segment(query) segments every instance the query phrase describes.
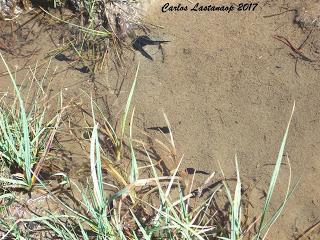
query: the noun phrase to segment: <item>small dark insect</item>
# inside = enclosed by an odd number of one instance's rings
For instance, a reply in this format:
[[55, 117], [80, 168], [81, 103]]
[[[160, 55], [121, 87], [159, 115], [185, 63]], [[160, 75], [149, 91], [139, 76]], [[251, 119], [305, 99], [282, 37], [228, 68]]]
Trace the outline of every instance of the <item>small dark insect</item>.
[[170, 131], [168, 127], [151, 127], [146, 129], [152, 130], [159, 131], [165, 134], [171, 133], [170, 132]]
[[55, 55], [55, 59], [59, 61], [72, 61], [72, 59], [71, 59], [64, 54], [63, 53], [59, 53]]
[[151, 40], [149, 36], [143, 35], [144, 36], [139, 36], [133, 40], [132, 45], [134, 49], [138, 51], [145, 57], [151, 60], [153, 60], [153, 58], [142, 48], [148, 45], [158, 45], [160, 49], [161, 48], [161, 44], [164, 43], [170, 42], [171, 41], [155, 40]]

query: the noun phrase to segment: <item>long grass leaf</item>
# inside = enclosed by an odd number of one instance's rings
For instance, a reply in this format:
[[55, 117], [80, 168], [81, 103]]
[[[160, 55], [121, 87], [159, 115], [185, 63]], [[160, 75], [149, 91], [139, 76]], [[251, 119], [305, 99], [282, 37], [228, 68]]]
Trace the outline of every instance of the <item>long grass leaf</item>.
[[268, 212], [271, 199], [274, 189], [279, 173], [283, 156], [287, 138], [292, 118], [295, 108], [295, 102], [294, 102], [292, 110], [283, 139], [281, 143], [280, 150], [279, 150], [274, 170], [271, 179], [266, 198], [261, 218], [256, 237], [254, 239], [259, 240], [262, 233], [262, 227], [264, 223], [267, 212]]
[[123, 116], [121, 120], [121, 137], [123, 137], [126, 125], [127, 115], [128, 115], [131, 103], [134, 91], [137, 80], [137, 78], [140, 66], [140, 62], [139, 62], [137, 67], [134, 80], [128, 97], [124, 112]]

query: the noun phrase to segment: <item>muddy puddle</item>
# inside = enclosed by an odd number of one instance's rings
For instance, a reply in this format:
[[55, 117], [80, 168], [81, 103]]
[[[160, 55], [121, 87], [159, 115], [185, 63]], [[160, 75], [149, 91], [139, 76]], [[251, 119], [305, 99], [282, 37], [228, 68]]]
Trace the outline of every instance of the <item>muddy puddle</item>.
[[[36, 14], [27, 14], [18, 19], [19, 24], [2, 22], [1, 49], [12, 70], [17, 68], [17, 82], [27, 86], [31, 68], [40, 76], [49, 68], [47, 76], [50, 81], [50, 92], [53, 96], [61, 91], [65, 102], [72, 101], [90, 112], [90, 101], [88, 96], [92, 95], [111, 122], [119, 120], [133, 81], [138, 62], [140, 66], [133, 101], [135, 108], [134, 127], [135, 135], [153, 146], [152, 139], [162, 139], [163, 135], [158, 129], [166, 126], [164, 112], [170, 121], [177, 150], [177, 156], [183, 156], [182, 169], [191, 168], [206, 174], [216, 173], [216, 180], [222, 177], [221, 168], [226, 177], [235, 177], [234, 156], [238, 158], [245, 194], [250, 202], [248, 209], [250, 216], [257, 216], [261, 211], [263, 202], [283, 135], [295, 100], [296, 107], [291, 126], [286, 151], [292, 169], [293, 183], [301, 180], [270, 235], [270, 239], [294, 239], [319, 220], [320, 214], [319, 164], [320, 147], [319, 143], [320, 133], [319, 111], [320, 107], [320, 84], [319, 80], [320, 60], [320, 29], [317, 24], [320, 16], [319, 3], [315, 1], [296, 2], [284, 1], [260, 1], [255, 11], [245, 12], [195, 12], [185, 11], [161, 12], [164, 2], [150, 4], [144, 19], [151, 26], [149, 35], [153, 39], [171, 41], [163, 44], [161, 50], [156, 46], [144, 47], [154, 60], [150, 60], [137, 51], [125, 46], [120, 60], [114, 55], [110, 55], [104, 66], [94, 76], [78, 63], [74, 64], [63, 56], [49, 57], [50, 51], [59, 47], [59, 36], [68, 32], [67, 27], [64, 32], [37, 16], [37, 22], [31, 20]], [[80, 139], [86, 126], [85, 117], [79, 108], [74, 108], [62, 131], [58, 135], [63, 150], [57, 170], [64, 170], [76, 181], [89, 174], [88, 156], [82, 145], [69, 138], [71, 133]], [[289, 164], [283, 164], [280, 177], [273, 197], [272, 210], [277, 209], [286, 192], [289, 174]], [[2, 93], [11, 88], [11, 83], [1, 63], [0, 89]], [[161, 151], [155, 147], [155, 152], [161, 155]], [[194, 5], [185, 1], [184, 5]]]

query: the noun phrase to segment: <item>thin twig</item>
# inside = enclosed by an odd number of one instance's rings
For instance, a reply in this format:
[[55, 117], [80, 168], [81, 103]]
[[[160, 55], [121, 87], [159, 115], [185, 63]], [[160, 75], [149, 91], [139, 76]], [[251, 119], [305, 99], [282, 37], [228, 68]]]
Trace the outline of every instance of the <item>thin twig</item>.
[[320, 219], [319, 221], [310, 227], [301, 234], [296, 240], [300, 240], [305, 239], [319, 226], [320, 226]]
[[289, 47], [293, 52], [299, 56], [300, 56], [301, 59], [309, 62], [315, 62], [315, 60], [313, 60], [301, 53], [299, 48], [295, 48], [288, 39], [282, 36], [276, 35], [272, 37], [279, 41], [283, 43]]
[[313, 30], [310, 30], [310, 31], [306, 38], [297, 49], [297, 50], [301, 50], [304, 45], [309, 38]]

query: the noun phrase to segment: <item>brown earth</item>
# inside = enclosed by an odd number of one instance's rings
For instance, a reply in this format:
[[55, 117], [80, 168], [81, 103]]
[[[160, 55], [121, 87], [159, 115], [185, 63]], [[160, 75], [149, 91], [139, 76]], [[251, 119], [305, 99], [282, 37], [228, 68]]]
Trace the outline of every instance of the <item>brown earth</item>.
[[[169, 44], [164, 44], [164, 62], [160, 51], [155, 47], [145, 47], [153, 55], [154, 61], [147, 60], [137, 52], [132, 63], [133, 52], [128, 52], [125, 63], [120, 68], [110, 63], [107, 74], [100, 74], [96, 79], [96, 86], [108, 101], [110, 110], [117, 117], [127, 97], [138, 61], [141, 64], [134, 99], [136, 110], [135, 124], [140, 130], [165, 125], [163, 110], [167, 115], [172, 126], [176, 145], [180, 155], [184, 154], [184, 167], [192, 167], [198, 170], [220, 173], [219, 163], [226, 176], [235, 176], [234, 156], [237, 155], [240, 166], [241, 177], [252, 205], [249, 210], [251, 216], [261, 213], [264, 195], [267, 189], [280, 145], [291, 111], [294, 101], [296, 105], [286, 149], [292, 168], [292, 185], [300, 181], [278, 222], [273, 226], [268, 239], [292, 239], [320, 220], [320, 193], [318, 177], [320, 173], [320, 123], [319, 119], [320, 101], [320, 86], [318, 70], [320, 69], [320, 29], [309, 18], [305, 18], [301, 11], [302, 7], [318, 6], [319, 2], [315, 1], [294, 2], [286, 0], [278, 1], [260, 1], [255, 11], [237, 12], [161, 12], [161, 6], [164, 2], [151, 5], [144, 20], [157, 26], [151, 30], [151, 38], [169, 40]], [[88, 81], [89, 76], [72, 70], [67, 70], [54, 77], [54, 88], [63, 90], [73, 96], [79, 95], [79, 88], [86, 89], [94, 85]], [[277, 208], [284, 196], [288, 184], [289, 166], [284, 163], [272, 200], [272, 211]], [[278, 35], [284, 37], [297, 49], [309, 35], [311, 29], [311, 34], [301, 49], [301, 53], [308, 58], [303, 59], [288, 46], [272, 36]], [[48, 36], [44, 35], [41, 39], [41, 52], [34, 56], [32, 63], [53, 48]], [[8, 78], [3, 76], [0, 83], [1, 93], [8, 84]], [[16, 60], [8, 55], [11, 65], [24, 63], [23, 59]], [[53, 60], [52, 67], [58, 66], [62, 71], [66, 64]], [[194, 5], [186, 0], [179, 3], [192, 7]], [[158, 137], [158, 132], [147, 130], [148, 134]], [[312, 239], [317, 239], [319, 228], [314, 231]], [[228, 4], [219, 0], [215, 5]], [[211, 2], [202, 0], [200, 4]]]

